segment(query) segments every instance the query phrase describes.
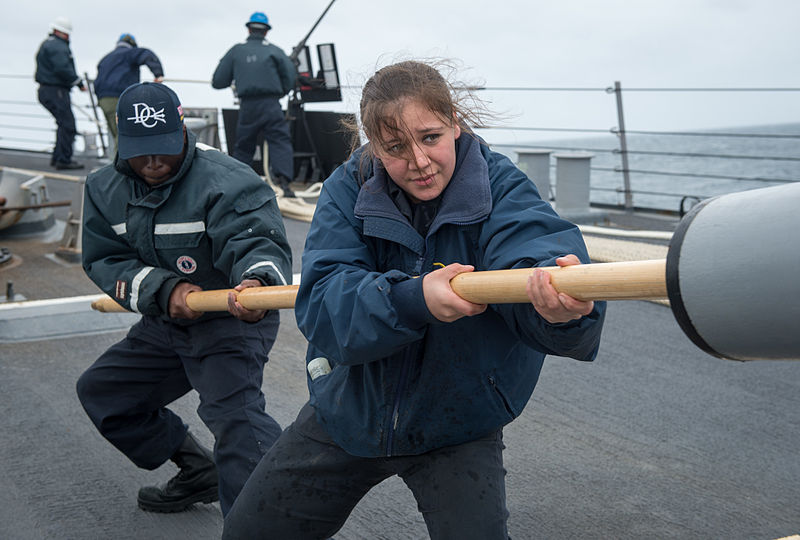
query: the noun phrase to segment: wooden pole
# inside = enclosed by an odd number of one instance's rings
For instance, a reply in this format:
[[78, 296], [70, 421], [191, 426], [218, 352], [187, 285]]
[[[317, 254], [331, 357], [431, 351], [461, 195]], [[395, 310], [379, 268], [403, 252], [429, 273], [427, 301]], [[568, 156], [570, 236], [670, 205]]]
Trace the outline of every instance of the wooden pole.
[[293, 309], [298, 286], [294, 285], [286, 286], [254, 287], [245, 289], [237, 294], [234, 289], [200, 291], [188, 294], [186, 300], [189, 308], [197, 312], [212, 311], [228, 311], [228, 292], [233, 292], [237, 295], [237, 299], [243, 307], [254, 310], [263, 309]]
[[[543, 267], [550, 275], [552, 285], [558, 292], [562, 292], [580, 300], [612, 300], [667, 298], [666, 279], [666, 260], [655, 260], [589, 264], [564, 267]], [[458, 275], [451, 280], [452, 289], [461, 297], [475, 303], [514, 303], [529, 302], [526, 290], [527, 279], [533, 272], [532, 268], [464, 273]]]
[[[565, 267], [542, 267], [550, 274], [551, 282], [556, 290], [581, 300], [623, 300], [663, 298], [667, 296], [665, 271], [666, 260], [654, 260], [590, 264]], [[462, 273], [451, 280], [451, 286], [458, 295], [474, 303], [523, 303], [529, 301], [526, 291], [526, 282], [534, 269], [518, 269]], [[298, 285], [247, 288], [236, 295], [238, 300], [247, 309], [293, 309]], [[191, 292], [187, 296], [187, 306], [196, 311], [226, 311], [228, 294], [232, 289]], [[92, 303], [92, 309], [103, 312], [122, 312], [127, 311], [109, 297], [104, 297]]]

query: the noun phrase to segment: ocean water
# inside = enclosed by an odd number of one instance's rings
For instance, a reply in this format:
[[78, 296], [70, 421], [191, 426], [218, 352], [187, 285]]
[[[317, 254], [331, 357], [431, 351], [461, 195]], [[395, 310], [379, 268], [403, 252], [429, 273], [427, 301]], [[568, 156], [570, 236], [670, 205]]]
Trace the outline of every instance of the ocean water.
[[[638, 207], [679, 211], [683, 199], [685, 211], [699, 200], [728, 193], [779, 185], [792, 181], [800, 181], [800, 123], [766, 125], [694, 132], [678, 135], [627, 134], [628, 166], [634, 205]], [[546, 141], [510, 146], [497, 145], [496, 149], [515, 159], [514, 147], [549, 148], [554, 152], [587, 151], [591, 152], [590, 202], [624, 206], [624, 184], [621, 155], [613, 150], [621, 148], [617, 135], [608, 135]], [[550, 186], [555, 190], [555, 159], [551, 158]]]

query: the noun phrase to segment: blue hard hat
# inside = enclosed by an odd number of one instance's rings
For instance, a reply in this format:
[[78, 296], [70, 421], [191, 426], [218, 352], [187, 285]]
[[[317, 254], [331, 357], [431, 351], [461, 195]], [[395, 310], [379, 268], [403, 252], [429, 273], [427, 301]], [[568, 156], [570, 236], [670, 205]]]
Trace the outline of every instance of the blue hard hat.
[[133, 35], [129, 33], [124, 33], [119, 36], [118, 42], [123, 41], [128, 43], [134, 47], [138, 46], [137, 45], [135, 39]]
[[271, 29], [268, 18], [263, 12], [254, 12], [246, 24], [249, 28], [252, 25], [258, 25], [266, 27], [267, 29]]

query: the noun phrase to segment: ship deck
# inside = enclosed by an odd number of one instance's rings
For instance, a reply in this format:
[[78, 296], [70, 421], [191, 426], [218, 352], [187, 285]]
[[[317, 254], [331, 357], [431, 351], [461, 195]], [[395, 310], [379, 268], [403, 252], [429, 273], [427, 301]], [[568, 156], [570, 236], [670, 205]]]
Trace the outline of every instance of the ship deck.
[[[639, 301], [611, 302], [598, 359], [591, 365], [557, 357], [548, 358], [534, 396], [523, 414], [505, 429], [509, 530], [511, 538], [684, 538], [773, 539], [800, 533], [800, 428], [800, 364], [788, 362], [730, 362], [705, 355], [684, 336], [666, 305]], [[78, 376], [137, 319], [133, 314], [110, 315], [92, 312], [83, 297], [100, 293], [78, 265], [56, 257], [67, 209], [58, 208], [53, 229], [27, 238], [0, 236], [0, 246], [9, 248], [14, 258], [0, 267], [1, 296], [12, 281], [14, 292], [28, 301], [0, 306], [0, 429], [5, 435], [0, 445], [4, 479], [0, 497], [0, 537], [12, 539], [71, 538], [91, 539], [120, 538], [219, 538], [223, 524], [218, 505], [198, 505], [181, 514], [150, 514], [137, 509], [135, 497], [140, 485], [163, 482], [176, 472], [169, 463], [154, 471], [139, 470], [100, 436], [82, 410], [73, 389]], [[412, 496], [399, 478], [393, 478], [372, 490], [357, 507], [336, 539], [418, 539], [428, 536]], [[296, 327], [292, 311], [283, 310], [281, 330], [265, 371], [264, 388], [268, 411], [286, 427], [307, 398], [304, 365], [305, 340]], [[610, 213], [606, 226], [668, 231], [675, 227], [675, 218]], [[609, 257], [644, 258], [667, 251], [663, 240], [647, 240], [597, 248]], [[202, 441], [211, 444], [211, 435], [197, 417], [198, 396], [192, 392], [173, 405]], [[307, 222], [285, 219], [298, 273]], [[0, 152], [0, 165], [39, 170], [50, 168], [30, 155], [18, 159]], [[49, 188], [52, 201], [69, 197], [70, 182], [55, 180]]]

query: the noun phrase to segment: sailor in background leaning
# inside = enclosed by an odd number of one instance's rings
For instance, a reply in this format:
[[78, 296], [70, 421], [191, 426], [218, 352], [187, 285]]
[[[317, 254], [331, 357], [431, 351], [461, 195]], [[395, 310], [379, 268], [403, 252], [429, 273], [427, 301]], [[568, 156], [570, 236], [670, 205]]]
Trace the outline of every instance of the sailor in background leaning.
[[161, 62], [154, 52], [146, 48], [139, 47], [133, 35], [128, 33], [123, 33], [119, 38], [114, 49], [103, 57], [97, 65], [97, 76], [93, 84], [98, 103], [107, 121], [108, 129], [114, 140], [116, 149], [117, 143], [117, 126], [115, 117], [118, 100], [123, 91], [132, 85], [140, 82], [140, 66], [145, 65], [149, 68], [153, 75], [155, 82], [162, 82], [164, 73]]
[[212, 87], [222, 89], [234, 84], [240, 103], [233, 156], [248, 165], [252, 164], [259, 132], [263, 134], [268, 145], [269, 169], [266, 164], [264, 169], [283, 190], [285, 196], [295, 196], [289, 186], [294, 176], [293, 151], [288, 123], [279, 101], [294, 88], [297, 74], [293, 62], [280, 48], [266, 40], [266, 34], [271, 28], [266, 15], [260, 12], [254, 12], [246, 24], [249, 32], [246, 42], [234, 45], [221, 59], [212, 77]]
[[47, 39], [41, 44], [36, 56], [36, 64], [35, 81], [39, 83], [38, 100], [53, 116], [57, 124], [56, 140], [50, 163], [58, 170], [84, 168], [83, 164], [72, 161], [74, 139], [77, 132], [75, 119], [71, 109], [70, 90], [74, 85], [84, 92], [86, 88], [81, 78], [77, 75], [69, 42], [72, 26], [71, 22], [66, 17], [57, 17], [50, 26], [51, 32]]
[[[287, 285], [291, 280], [291, 253], [273, 191], [251, 168], [211, 147], [196, 143], [196, 136], [184, 127], [182, 108], [175, 92], [160, 83], [139, 83], [121, 94], [117, 110], [119, 146], [115, 162], [88, 175], [85, 188], [83, 222], [83, 267], [91, 279], [122, 306], [143, 316], [124, 339], [109, 348], [78, 380], [77, 390], [81, 403], [100, 433], [139, 467], [152, 471], [171, 459], [181, 470], [165, 485], [140, 488], [138, 505], [146, 511], [179, 512], [196, 502], [219, 501], [225, 515], [255, 466], [282, 430], [276, 421], [266, 413], [262, 388], [263, 369], [279, 328], [279, 312], [246, 310], [229, 294], [228, 312], [198, 313], [186, 305], [187, 294], [204, 289], [243, 288], [265, 285]], [[182, 420], [166, 406], [193, 389], [200, 395], [198, 414], [215, 438], [213, 457], [190, 433]]]

